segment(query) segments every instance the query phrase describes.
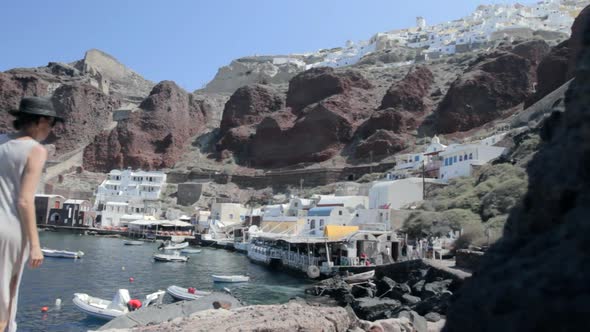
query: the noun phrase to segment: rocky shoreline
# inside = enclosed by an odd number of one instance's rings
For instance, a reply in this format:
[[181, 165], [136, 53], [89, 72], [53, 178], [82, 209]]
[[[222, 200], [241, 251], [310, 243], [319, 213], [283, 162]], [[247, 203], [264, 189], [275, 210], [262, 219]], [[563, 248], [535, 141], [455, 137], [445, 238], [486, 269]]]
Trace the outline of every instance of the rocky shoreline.
[[[198, 303], [203, 310], [158, 322], [152, 321], [147, 324], [125, 328], [108, 328], [121, 326], [112, 324], [104, 326], [101, 331], [119, 332], [126, 331], [312, 331], [397, 331], [434, 332], [441, 331], [445, 323], [447, 311], [452, 295], [463, 283], [462, 277], [421, 260], [416, 260], [392, 264], [377, 269], [374, 278], [364, 282], [350, 284], [339, 276], [324, 280], [307, 289], [308, 299], [296, 298], [285, 304], [238, 307], [229, 305], [220, 306], [207, 300]], [[165, 312], [171, 311], [163, 308]]]

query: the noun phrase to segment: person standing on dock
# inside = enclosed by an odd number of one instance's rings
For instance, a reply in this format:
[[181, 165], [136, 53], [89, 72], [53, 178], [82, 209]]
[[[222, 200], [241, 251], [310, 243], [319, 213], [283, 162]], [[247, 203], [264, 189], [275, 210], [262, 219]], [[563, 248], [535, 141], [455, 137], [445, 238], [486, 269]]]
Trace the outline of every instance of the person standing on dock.
[[39, 143], [47, 138], [55, 124], [59, 121], [63, 121], [54, 110], [51, 99], [43, 97], [26, 97], [21, 100], [19, 109], [8, 111], [17, 118], [12, 122], [17, 133], [0, 135], [0, 204], [0, 332], [13, 332], [17, 330], [15, 319], [17, 307], [18, 291], [24, 266], [28, 259], [31, 268], [38, 268], [43, 261], [43, 254], [41, 250], [36, 224], [34, 200], [36, 189], [39, 184], [44, 164], [47, 158], [47, 150]]

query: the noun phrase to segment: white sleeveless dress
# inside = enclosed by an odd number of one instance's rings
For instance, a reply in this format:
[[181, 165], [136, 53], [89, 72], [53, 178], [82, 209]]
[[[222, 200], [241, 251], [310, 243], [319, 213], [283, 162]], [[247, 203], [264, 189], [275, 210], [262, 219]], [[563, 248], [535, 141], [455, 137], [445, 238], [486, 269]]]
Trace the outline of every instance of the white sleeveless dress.
[[[17, 307], [18, 289], [24, 266], [28, 258], [29, 246], [19, 216], [17, 202], [21, 187], [21, 180], [31, 149], [40, 143], [33, 140], [18, 140], [9, 135], [2, 134], [0, 138], [0, 321], [8, 321], [8, 332], [16, 331], [15, 315]], [[16, 276], [18, 281], [13, 293], [10, 292], [10, 283], [13, 276]], [[12, 303], [11, 312], [8, 311]]]

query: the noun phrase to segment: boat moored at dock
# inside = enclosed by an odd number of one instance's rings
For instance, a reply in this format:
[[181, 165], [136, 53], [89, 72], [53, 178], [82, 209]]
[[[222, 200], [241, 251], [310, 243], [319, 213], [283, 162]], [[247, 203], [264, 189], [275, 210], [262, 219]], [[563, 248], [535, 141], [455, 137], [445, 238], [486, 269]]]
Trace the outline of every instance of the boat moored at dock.
[[75, 252], [62, 250], [45, 249], [45, 248], [41, 250], [45, 258], [46, 257], [63, 258], [74, 259], [78, 259], [84, 256], [84, 252], [80, 251]]

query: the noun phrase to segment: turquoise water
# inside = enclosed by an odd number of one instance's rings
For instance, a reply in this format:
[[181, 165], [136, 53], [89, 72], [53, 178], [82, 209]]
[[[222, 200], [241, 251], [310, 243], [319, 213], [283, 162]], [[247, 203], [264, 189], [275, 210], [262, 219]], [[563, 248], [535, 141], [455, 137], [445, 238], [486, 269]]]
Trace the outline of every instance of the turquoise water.
[[[79, 260], [46, 258], [44, 264], [37, 270], [25, 269], [21, 285], [17, 317], [19, 331], [84, 331], [100, 327], [105, 321], [91, 318], [76, 310], [72, 302], [73, 294], [79, 292], [107, 299], [111, 299], [118, 288], [127, 288], [133, 298], [143, 299], [146, 295], [159, 289], [164, 290], [170, 285], [189, 286], [204, 290], [211, 290], [223, 287], [229, 287], [235, 296], [247, 304], [260, 304], [283, 303], [296, 296], [304, 296], [304, 288], [307, 284], [305, 280], [283, 272], [270, 270], [263, 266], [251, 264], [245, 255], [220, 249], [204, 248], [201, 253], [190, 255], [191, 259], [186, 263], [155, 263], [151, 257], [157, 250], [157, 243], [147, 243], [141, 246], [123, 246], [123, 239], [118, 239], [58, 233], [42, 232], [40, 238], [42, 246], [49, 248], [85, 252], [85, 256]], [[211, 274], [246, 274], [250, 276], [250, 283], [215, 285], [211, 279]], [[57, 297], [62, 299], [61, 309], [56, 308], [54, 304]], [[44, 306], [50, 307], [48, 313], [41, 313], [40, 308]], [[165, 302], [172, 302], [167, 294]], [[134, 278], [134, 282], [129, 281], [130, 276]]]

